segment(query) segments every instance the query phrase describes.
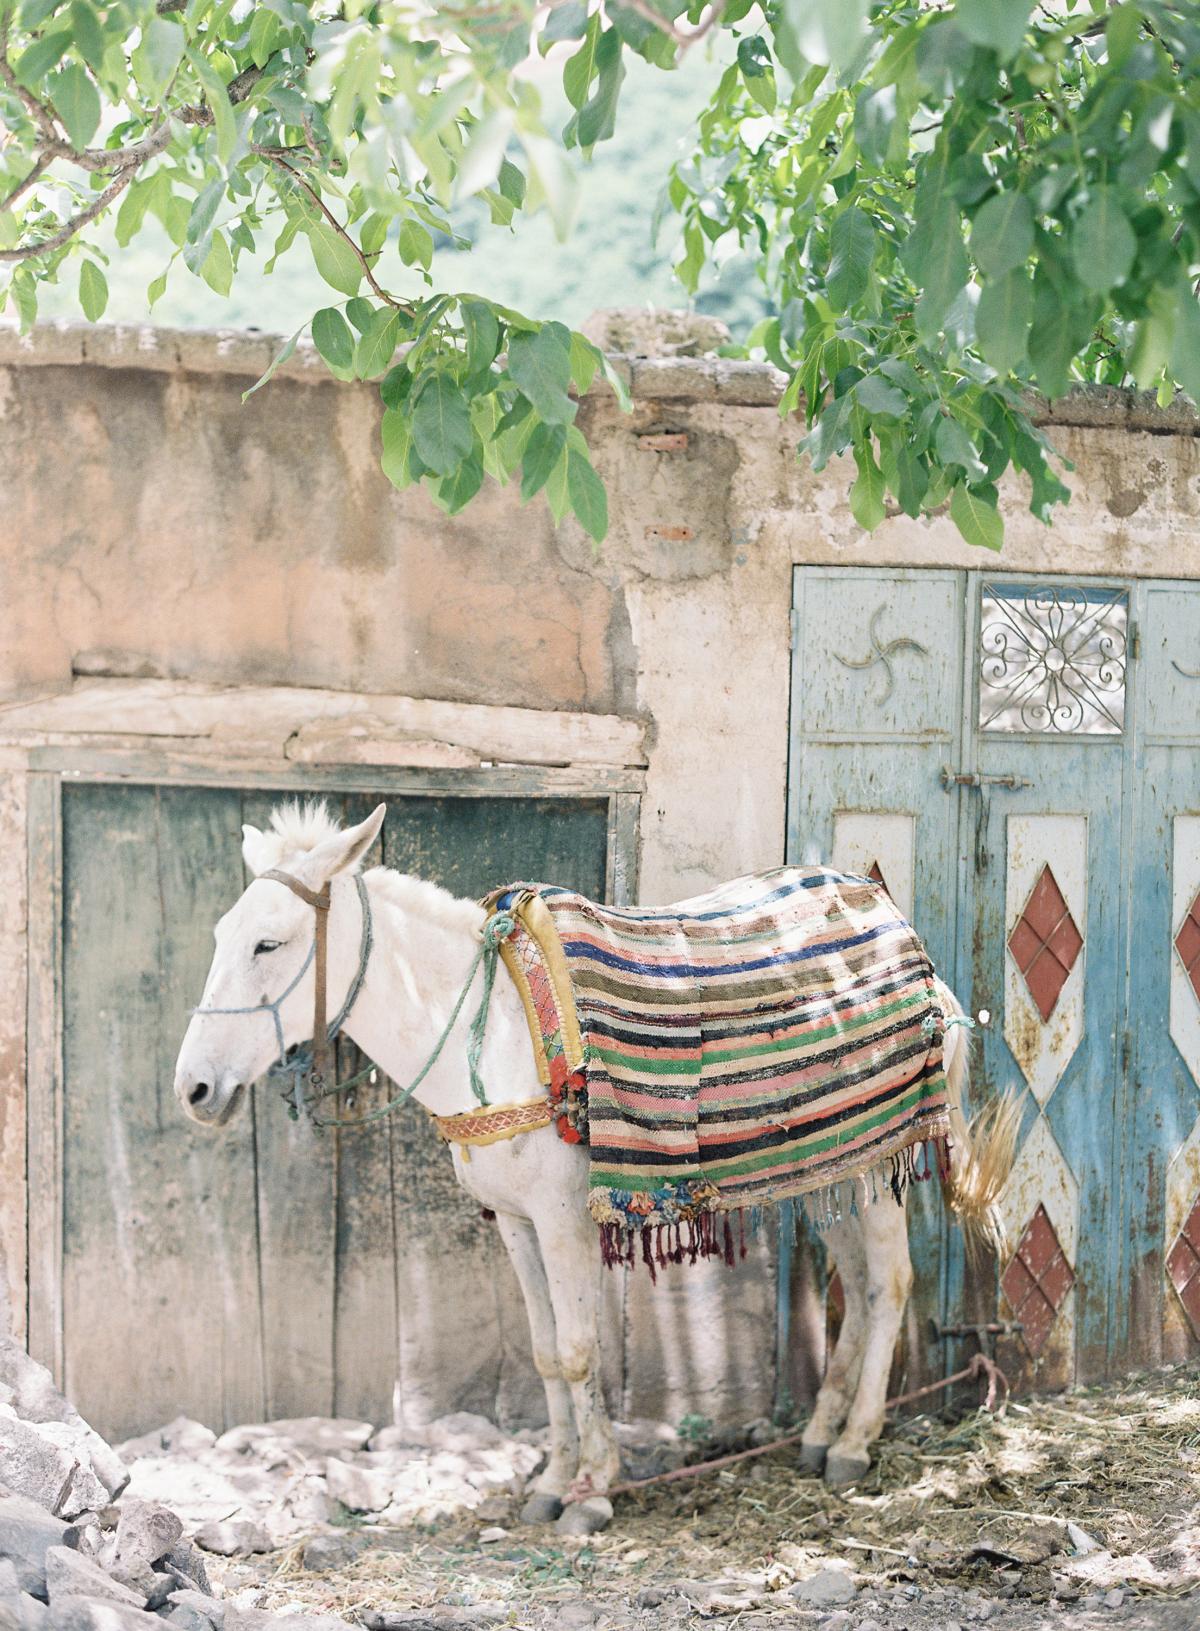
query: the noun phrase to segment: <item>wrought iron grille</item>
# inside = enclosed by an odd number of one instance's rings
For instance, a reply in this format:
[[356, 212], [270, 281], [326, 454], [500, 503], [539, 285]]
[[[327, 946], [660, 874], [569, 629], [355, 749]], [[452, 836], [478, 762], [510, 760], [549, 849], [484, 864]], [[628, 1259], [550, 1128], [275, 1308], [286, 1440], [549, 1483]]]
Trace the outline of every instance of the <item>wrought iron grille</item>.
[[1124, 725], [1128, 607], [1125, 591], [1046, 585], [984, 584], [982, 589], [979, 666], [979, 726], [983, 731], [1082, 735], [1120, 735]]

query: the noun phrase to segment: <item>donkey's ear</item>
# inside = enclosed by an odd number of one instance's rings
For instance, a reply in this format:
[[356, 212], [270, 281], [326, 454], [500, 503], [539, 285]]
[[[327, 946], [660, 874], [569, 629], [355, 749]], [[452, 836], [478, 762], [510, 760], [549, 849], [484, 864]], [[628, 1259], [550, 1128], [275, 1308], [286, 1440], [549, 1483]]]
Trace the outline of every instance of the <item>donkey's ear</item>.
[[272, 847], [267, 835], [252, 825], [244, 824], [242, 828], [243, 839], [242, 848], [242, 856], [247, 869], [256, 877], [273, 864], [269, 851]]
[[333, 876], [344, 871], [355, 870], [379, 834], [386, 814], [386, 804], [380, 803], [364, 821], [355, 826], [335, 834], [321, 842], [292, 869], [311, 888], [318, 890]]

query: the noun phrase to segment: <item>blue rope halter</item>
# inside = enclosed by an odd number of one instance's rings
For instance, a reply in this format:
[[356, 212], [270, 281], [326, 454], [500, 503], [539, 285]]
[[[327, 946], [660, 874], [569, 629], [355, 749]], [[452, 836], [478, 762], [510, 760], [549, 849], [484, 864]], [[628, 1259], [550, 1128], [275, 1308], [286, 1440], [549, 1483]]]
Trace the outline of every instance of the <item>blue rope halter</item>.
[[[273, 999], [265, 998], [261, 1003], [240, 1007], [198, 1007], [191, 1010], [192, 1015], [242, 1015], [270, 1013], [274, 1026], [279, 1057], [265, 1074], [272, 1081], [286, 1080], [290, 1084], [282, 1094], [292, 1119], [297, 1119], [305, 1104], [304, 1078], [310, 1078], [318, 1096], [322, 1096], [323, 1079], [317, 1076], [314, 1063], [314, 1042], [300, 1046], [289, 1060], [279, 1009], [301, 982], [318, 953], [318, 936], [314, 939], [298, 972], [282, 993]], [[354, 880], [362, 911], [362, 928], [358, 966], [344, 1002], [325, 1035], [326, 1048], [336, 1039], [353, 1008], [362, 986], [373, 943], [373, 925], [368, 892], [361, 876], [355, 873]], [[373, 1065], [329, 1090], [338, 1092], [355, 1085], [374, 1071]], [[275, 881], [285, 882], [285, 876], [264, 873], [262, 877], [273, 877]]]

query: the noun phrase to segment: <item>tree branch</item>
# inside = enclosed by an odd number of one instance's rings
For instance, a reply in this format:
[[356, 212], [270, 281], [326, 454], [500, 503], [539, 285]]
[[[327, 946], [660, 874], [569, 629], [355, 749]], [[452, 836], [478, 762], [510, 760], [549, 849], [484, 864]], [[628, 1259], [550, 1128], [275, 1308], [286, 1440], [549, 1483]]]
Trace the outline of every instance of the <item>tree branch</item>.
[[0, 251], [0, 261], [17, 262], [35, 258], [51, 252], [60, 247], [105, 209], [124, 189], [133, 177], [137, 166], [132, 164], [119, 173], [91, 204], [68, 219], [59, 230], [49, 238], [37, 243]]
[[397, 310], [412, 315], [411, 305], [395, 297], [378, 284], [367, 257], [354, 239], [299, 170], [287, 161], [279, 150], [265, 147], [253, 147], [253, 151], [270, 160], [289, 174], [314, 202], [330, 226], [349, 246], [361, 265], [366, 280], [378, 299]]
[[37, 156], [32, 167], [23, 179], [17, 182], [6, 196], [0, 200], [0, 212], [11, 209], [25, 192], [33, 186], [53, 161], [52, 155], [42, 152]]

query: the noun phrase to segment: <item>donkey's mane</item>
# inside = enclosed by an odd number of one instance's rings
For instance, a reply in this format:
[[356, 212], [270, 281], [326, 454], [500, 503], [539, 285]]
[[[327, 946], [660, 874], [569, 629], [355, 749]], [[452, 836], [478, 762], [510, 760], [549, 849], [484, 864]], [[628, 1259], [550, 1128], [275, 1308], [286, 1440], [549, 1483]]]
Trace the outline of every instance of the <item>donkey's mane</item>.
[[[459, 898], [435, 883], [382, 866], [375, 866], [364, 875], [379, 897], [404, 910], [413, 912], [447, 927], [456, 927], [478, 933], [485, 918], [484, 910], [473, 900]], [[280, 866], [283, 861], [309, 852], [342, 829], [324, 800], [311, 800], [302, 805], [294, 799], [275, 808], [270, 815], [270, 831], [264, 834], [265, 859], [268, 866]], [[360, 870], [356, 864], [350, 871]]]

